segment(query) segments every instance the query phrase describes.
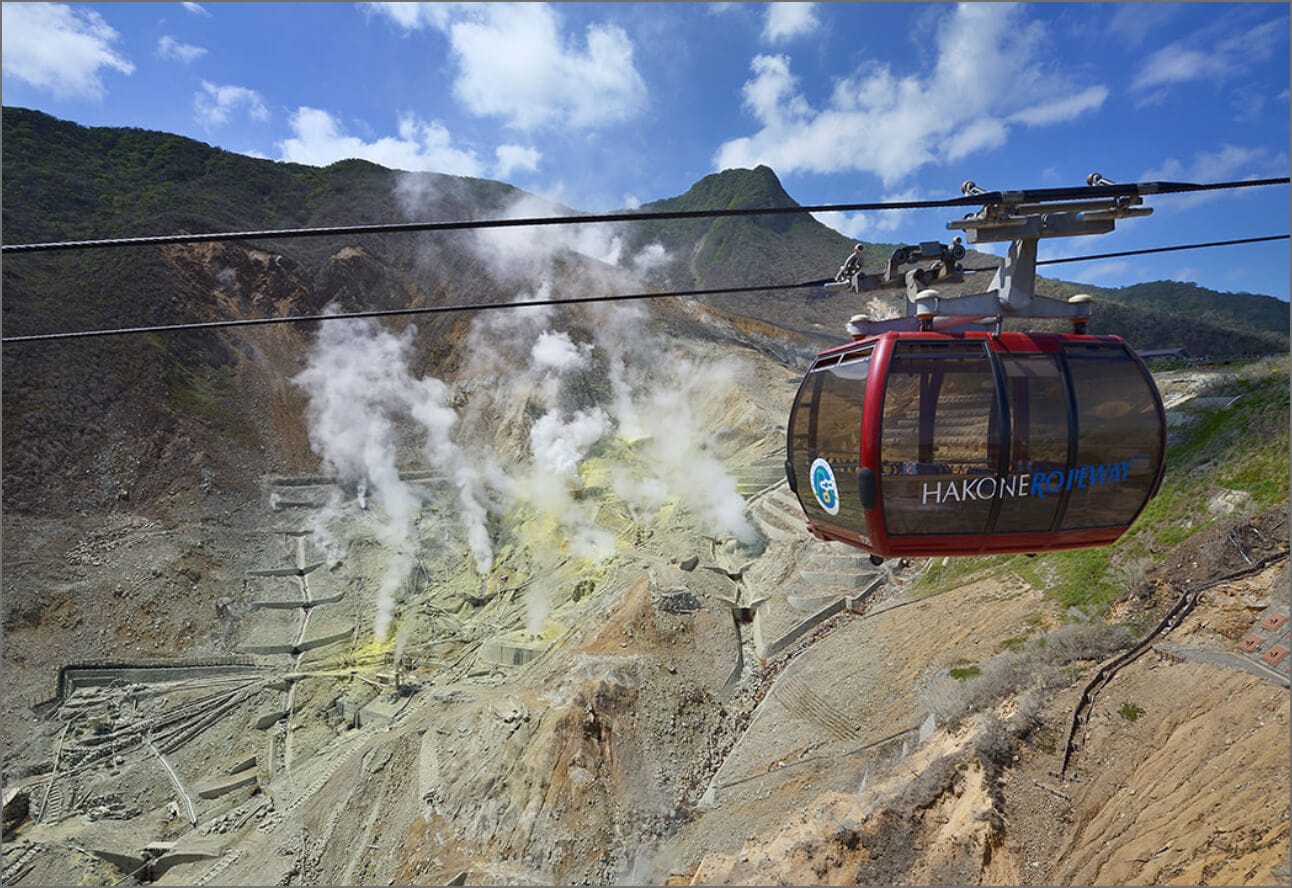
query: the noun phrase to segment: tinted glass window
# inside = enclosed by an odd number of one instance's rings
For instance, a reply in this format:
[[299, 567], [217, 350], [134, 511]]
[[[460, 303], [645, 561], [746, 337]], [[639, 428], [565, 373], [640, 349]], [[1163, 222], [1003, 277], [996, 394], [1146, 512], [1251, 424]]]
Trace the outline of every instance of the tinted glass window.
[[881, 484], [884, 512], [889, 534], [984, 533], [997, 487], [999, 418], [994, 375], [984, 347], [958, 343], [900, 343], [889, 366], [885, 395], [881, 439]]
[[[810, 519], [864, 531], [866, 523], [858, 492], [858, 474], [860, 467], [861, 428], [866, 386], [870, 364], [868, 352], [862, 355], [848, 355], [833, 365], [811, 372], [800, 390], [790, 421], [790, 459], [795, 471], [799, 498]], [[833, 512], [822, 505], [835, 506], [837, 501], [837, 511]]]
[[1050, 472], [1067, 470], [1069, 440], [1068, 401], [1058, 355], [1002, 355], [998, 356], [1005, 375], [1011, 425], [1010, 444], [1010, 466], [1001, 496], [1002, 504], [994, 529], [998, 532], [1050, 532], [1062, 499], [1061, 495], [1046, 495], [1039, 483], [1034, 490], [1032, 483], [1034, 477], [1043, 480]]
[[1121, 346], [1081, 346], [1069, 344], [1065, 349], [1077, 402], [1078, 450], [1074, 466], [1063, 477], [1047, 476], [1047, 484], [1070, 489], [1070, 500], [1061, 524], [1062, 529], [1101, 527], [1129, 524], [1146, 500], [1157, 475], [1162, 448], [1161, 421], [1151, 379]]

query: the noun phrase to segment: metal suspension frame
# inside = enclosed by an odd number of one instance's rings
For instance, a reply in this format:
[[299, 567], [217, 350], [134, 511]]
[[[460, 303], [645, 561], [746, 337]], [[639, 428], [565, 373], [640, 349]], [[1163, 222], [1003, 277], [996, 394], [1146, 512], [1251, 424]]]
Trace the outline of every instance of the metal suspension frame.
[[[1040, 239], [1103, 234], [1114, 230], [1117, 219], [1149, 216], [1154, 210], [1144, 206], [1139, 192], [1105, 196], [1112, 183], [1096, 172], [1087, 177], [1087, 185], [1102, 192], [1103, 196], [1075, 200], [1070, 190], [998, 192], [1000, 199], [986, 204], [977, 212], [947, 223], [947, 229], [964, 231], [969, 243], [1011, 242], [1006, 256], [985, 292], [944, 298], [931, 286], [938, 283], [962, 283], [965, 275], [959, 261], [966, 254], [959, 236], [949, 245], [929, 241], [896, 249], [882, 275], [857, 272], [848, 279], [825, 285], [830, 289], [850, 289], [853, 293], [902, 288], [906, 289], [905, 317], [877, 322], [861, 315], [854, 316], [846, 328], [855, 339], [888, 331], [927, 330], [975, 323], [993, 325], [999, 333], [1006, 318], [1069, 319], [1076, 333], [1084, 333], [1093, 308], [1090, 295], [1078, 294], [1065, 301], [1038, 295], [1035, 291], [1037, 243]], [[970, 180], [960, 188], [965, 196], [987, 194]], [[934, 263], [900, 272], [899, 266], [932, 258]]]

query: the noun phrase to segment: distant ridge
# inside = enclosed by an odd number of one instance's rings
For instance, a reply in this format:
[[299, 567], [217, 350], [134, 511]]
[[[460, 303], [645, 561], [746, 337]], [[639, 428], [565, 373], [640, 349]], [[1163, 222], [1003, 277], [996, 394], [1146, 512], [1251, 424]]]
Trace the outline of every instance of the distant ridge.
[[[323, 168], [251, 158], [180, 136], [131, 128], [84, 127], [30, 109], [4, 107], [4, 237], [11, 243], [160, 233], [386, 222], [401, 218], [392, 196], [402, 174], [362, 160], [343, 161]], [[664, 248], [666, 259], [648, 280], [661, 288], [715, 288], [781, 284], [832, 277], [855, 242], [806, 214], [639, 222], [621, 226], [629, 256], [654, 243]], [[1084, 290], [1098, 299], [1091, 331], [1120, 333], [1139, 348], [1183, 346], [1192, 353], [1225, 355], [1287, 351], [1289, 339], [1289, 305], [1266, 295], [1220, 293], [1192, 284], [1162, 281], [1111, 289], [1038, 277], [1038, 291], [1061, 298]], [[118, 251], [97, 256], [67, 255], [56, 262], [5, 263], [5, 329], [11, 335], [92, 324], [125, 317], [139, 324], [196, 319], [165, 293], [164, 270], [154, 251]], [[370, 236], [343, 241], [330, 239], [283, 242], [280, 250], [297, 261], [305, 278], [316, 272], [323, 289], [309, 303], [334, 295], [328, 257], [346, 243], [361, 244], [373, 261], [364, 288], [344, 287], [345, 304], [356, 308], [395, 307], [411, 283], [403, 278], [417, 251], [414, 238]], [[832, 294], [820, 291], [754, 293], [709, 299], [716, 308], [836, 341], [849, 315], [872, 310], [874, 301], [900, 313], [904, 294]], [[642, 205], [642, 212], [799, 206], [769, 166], [749, 169], [732, 169], [704, 176], [682, 194]], [[508, 184], [489, 180], [424, 173], [416, 175], [435, 196], [426, 209], [442, 219], [495, 214], [524, 193]], [[448, 238], [441, 281], [479, 279], [476, 261], [454, 251]], [[882, 270], [895, 243], [866, 243], [865, 270]], [[944, 288], [947, 296], [985, 285], [987, 275], [975, 275], [965, 286]], [[990, 266], [996, 258], [970, 252], [975, 266]], [[91, 296], [67, 301], [68, 292]], [[553, 205], [553, 213], [573, 211]]]

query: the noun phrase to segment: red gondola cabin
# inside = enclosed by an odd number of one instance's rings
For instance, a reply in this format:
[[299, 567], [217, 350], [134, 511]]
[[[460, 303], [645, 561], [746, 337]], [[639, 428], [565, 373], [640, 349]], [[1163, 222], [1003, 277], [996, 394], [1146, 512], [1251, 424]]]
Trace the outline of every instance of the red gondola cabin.
[[1147, 367], [1120, 337], [1077, 334], [886, 332], [820, 353], [799, 388], [789, 420], [787, 474], [815, 536], [856, 546], [878, 557], [993, 554], [1110, 545], [1126, 531], [1158, 488], [1164, 471], [1166, 444], [1165, 410]]

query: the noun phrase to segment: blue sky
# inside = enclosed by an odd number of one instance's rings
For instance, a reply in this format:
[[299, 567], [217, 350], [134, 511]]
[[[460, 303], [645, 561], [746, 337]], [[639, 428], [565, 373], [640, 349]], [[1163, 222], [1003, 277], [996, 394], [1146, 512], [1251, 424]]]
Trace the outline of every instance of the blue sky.
[[[711, 171], [767, 163], [801, 204], [954, 197], [966, 178], [988, 189], [1078, 185], [1094, 170], [1117, 182], [1153, 179], [1205, 181], [1286, 176], [1289, 170], [1289, 4], [595, 3], [553, 4], [3, 3], [3, 101], [88, 125], [131, 126], [174, 132], [244, 154], [321, 165], [355, 155], [392, 167], [501, 179], [584, 211], [608, 211], [679, 194]], [[1288, 188], [1281, 186], [1221, 194], [1151, 198], [1153, 217], [1121, 222], [1113, 235], [1041, 242], [1041, 259], [1283, 233], [1289, 224]], [[1289, 247], [1284, 242], [1055, 266], [1052, 275], [1111, 287], [1157, 279], [1191, 280], [1216, 289], [1289, 296]], [[946, 210], [845, 215], [821, 219], [849, 236], [882, 241], [949, 239]]]

